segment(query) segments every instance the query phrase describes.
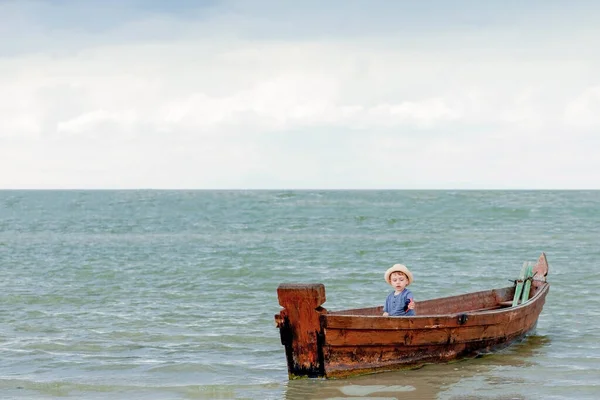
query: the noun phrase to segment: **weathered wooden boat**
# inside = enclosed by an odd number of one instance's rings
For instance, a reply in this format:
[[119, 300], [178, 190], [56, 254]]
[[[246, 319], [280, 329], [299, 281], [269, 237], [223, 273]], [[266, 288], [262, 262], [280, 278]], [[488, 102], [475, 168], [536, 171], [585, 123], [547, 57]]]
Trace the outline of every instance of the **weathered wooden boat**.
[[535, 328], [549, 289], [547, 280], [548, 266], [546, 257], [543, 252], [536, 263], [525, 263], [519, 277], [512, 286], [502, 288], [416, 302], [415, 307], [416, 317], [382, 317], [383, 306], [330, 312], [321, 306], [326, 300], [324, 284], [280, 284], [277, 290], [279, 303], [283, 308], [275, 317], [276, 325], [279, 329], [287, 360], [289, 378], [312, 377], [338, 378], [362, 374], [405, 368], [413, 368], [428, 363], [445, 362], [496, 350], [522, 338]]

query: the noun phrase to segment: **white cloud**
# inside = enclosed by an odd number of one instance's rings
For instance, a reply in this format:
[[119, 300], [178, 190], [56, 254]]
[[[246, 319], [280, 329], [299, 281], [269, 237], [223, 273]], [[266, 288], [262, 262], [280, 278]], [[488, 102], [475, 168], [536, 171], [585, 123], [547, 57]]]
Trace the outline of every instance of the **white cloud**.
[[[192, 22], [153, 18], [119, 26], [104, 44], [89, 36], [70, 51], [17, 54], [0, 60], [0, 170], [15, 172], [0, 176], [0, 187], [196, 187], [200, 188], [265, 187], [574, 187], [600, 187], [600, 180], [587, 171], [600, 167], [600, 161], [576, 161], [592, 159], [593, 130], [599, 126], [600, 91], [595, 71], [600, 67], [584, 43], [596, 43], [598, 30], [574, 31], [562, 45], [540, 39], [536, 48], [526, 44], [527, 52], [503, 43], [505, 31], [492, 31], [482, 38], [473, 38], [462, 32], [449, 32], [444, 38], [420, 37], [413, 43], [402, 35], [381, 37], [286, 40], [238, 38], [216, 29], [217, 37], [205, 37], [207, 27], [196, 31]], [[150, 31], [157, 22], [162, 33], [178, 24], [179, 35], [165, 40], [114, 40], [120, 36], [129, 38], [132, 31]]]
[[600, 85], [587, 88], [578, 96], [567, 104], [565, 112], [565, 123], [570, 126], [575, 128], [594, 129], [600, 129]]
[[138, 122], [137, 114], [133, 111], [110, 112], [100, 109], [84, 113], [74, 118], [64, 121], [58, 121], [55, 132], [59, 135], [63, 133], [70, 134], [80, 134], [86, 132], [96, 133], [100, 130], [106, 131], [119, 128], [129, 130], [134, 129], [134, 125]]

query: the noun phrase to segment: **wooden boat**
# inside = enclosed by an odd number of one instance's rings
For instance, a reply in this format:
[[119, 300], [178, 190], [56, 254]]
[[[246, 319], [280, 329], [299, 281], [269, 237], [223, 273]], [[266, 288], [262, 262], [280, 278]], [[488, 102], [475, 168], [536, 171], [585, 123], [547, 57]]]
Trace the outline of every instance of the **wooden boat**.
[[277, 290], [279, 303], [283, 308], [275, 317], [276, 326], [280, 329], [281, 342], [285, 347], [289, 378], [312, 377], [337, 378], [396, 369], [417, 367], [426, 363], [445, 362], [496, 350], [522, 338], [535, 328], [549, 289], [547, 280], [548, 266], [546, 257], [543, 252], [536, 263], [525, 263], [520, 276], [512, 286], [508, 287], [416, 302], [415, 307], [416, 317], [382, 317], [382, 306], [329, 312], [321, 306], [326, 301], [324, 284], [280, 284]]

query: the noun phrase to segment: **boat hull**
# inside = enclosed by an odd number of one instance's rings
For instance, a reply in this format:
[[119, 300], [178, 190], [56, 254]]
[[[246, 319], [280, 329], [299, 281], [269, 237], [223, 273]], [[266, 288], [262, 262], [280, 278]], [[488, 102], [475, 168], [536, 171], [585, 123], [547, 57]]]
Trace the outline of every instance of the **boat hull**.
[[290, 380], [301, 377], [316, 377], [337, 378], [397, 369], [418, 367], [426, 363], [446, 362], [492, 351], [510, 344], [522, 338], [534, 330], [549, 290], [549, 285], [546, 281], [548, 266], [543, 252], [534, 269], [536, 275], [528, 280], [527, 293], [521, 302], [513, 300], [516, 289], [524, 281], [515, 281], [515, 286], [417, 302], [415, 308], [417, 316], [409, 317], [384, 317], [382, 307], [376, 307], [330, 312], [321, 306], [326, 300], [324, 285], [320, 284], [283, 284], [278, 287], [279, 304], [284, 308], [275, 317], [276, 325], [280, 330], [281, 341], [285, 348]]
[[446, 362], [496, 350], [522, 338], [535, 329], [539, 315], [543, 307], [549, 286], [547, 284], [528, 303], [512, 308], [503, 308], [486, 311], [466, 311], [451, 315], [437, 315], [407, 318], [349, 315], [321, 315], [324, 337], [323, 354], [325, 377], [338, 377], [404, 368], [416, 367], [426, 363]]

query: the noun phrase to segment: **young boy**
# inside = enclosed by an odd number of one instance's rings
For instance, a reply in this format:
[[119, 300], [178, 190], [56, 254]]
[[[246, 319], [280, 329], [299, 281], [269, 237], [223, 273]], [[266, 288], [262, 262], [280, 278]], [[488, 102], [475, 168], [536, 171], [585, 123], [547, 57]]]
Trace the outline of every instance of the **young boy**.
[[413, 296], [411, 291], [405, 288], [413, 282], [413, 276], [406, 266], [401, 264], [395, 264], [385, 272], [385, 280], [394, 288], [394, 292], [392, 292], [387, 296], [383, 310], [384, 311], [383, 316], [416, 316], [414, 309], [415, 305]]

